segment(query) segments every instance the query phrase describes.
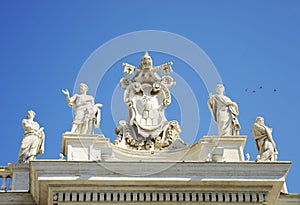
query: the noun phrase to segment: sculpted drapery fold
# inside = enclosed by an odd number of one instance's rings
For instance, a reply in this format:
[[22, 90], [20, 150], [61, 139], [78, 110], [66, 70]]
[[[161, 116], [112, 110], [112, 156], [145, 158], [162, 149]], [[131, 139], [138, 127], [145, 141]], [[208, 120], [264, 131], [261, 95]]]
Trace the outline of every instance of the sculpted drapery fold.
[[77, 134], [92, 134], [93, 132], [93, 128], [99, 128], [100, 125], [101, 115], [100, 107], [104, 106], [101, 104], [95, 104], [94, 101], [94, 97], [90, 95], [87, 95], [88, 87], [86, 84], [82, 83], [79, 86], [80, 94], [74, 94], [71, 98], [67, 89], [61, 91], [66, 95], [66, 99], [68, 106], [69, 106], [75, 110], [74, 116], [73, 118], [72, 127], [70, 133]]
[[257, 117], [254, 122], [253, 126], [252, 127], [252, 134], [254, 138], [259, 155], [257, 157], [257, 161], [276, 161], [277, 159], [278, 153], [275, 142], [274, 141], [272, 135], [272, 129], [268, 127], [264, 124], [264, 118], [262, 117]]
[[43, 130], [44, 130], [37, 122], [33, 121], [33, 120], [35, 116], [35, 112], [31, 110], [27, 112], [27, 119], [23, 119], [22, 122], [22, 126], [24, 130], [24, 133], [21, 146], [18, 157], [18, 163], [29, 163], [29, 161], [34, 160], [38, 154], [43, 154], [44, 152], [44, 141], [45, 135]]
[[218, 135], [221, 136], [230, 136], [239, 135], [240, 125], [237, 117], [239, 114], [238, 106], [237, 103], [231, 101], [231, 99], [223, 94], [224, 90], [224, 86], [220, 84], [216, 86], [216, 90], [217, 94], [212, 95], [212, 94], [209, 95], [208, 106], [214, 120], [217, 124], [218, 128]]

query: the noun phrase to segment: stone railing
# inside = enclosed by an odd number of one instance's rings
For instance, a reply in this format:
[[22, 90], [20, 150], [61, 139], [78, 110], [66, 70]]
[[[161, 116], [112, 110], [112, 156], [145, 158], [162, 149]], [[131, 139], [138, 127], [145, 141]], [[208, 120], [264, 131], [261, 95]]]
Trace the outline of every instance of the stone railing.
[[[11, 182], [12, 174], [11, 170], [7, 167], [0, 167], [0, 177], [1, 191], [5, 191], [4, 192], [11, 189], [11, 183], [8, 182]], [[9, 183], [9, 187], [8, 185]]]

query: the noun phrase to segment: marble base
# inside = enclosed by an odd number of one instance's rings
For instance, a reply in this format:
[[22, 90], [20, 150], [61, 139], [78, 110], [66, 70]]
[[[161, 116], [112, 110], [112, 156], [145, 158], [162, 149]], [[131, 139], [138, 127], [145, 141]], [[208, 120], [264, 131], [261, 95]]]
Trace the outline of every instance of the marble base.
[[192, 160], [190, 161], [210, 162], [208, 161], [217, 162], [237, 162], [244, 161], [244, 154], [243, 152], [247, 137], [245, 136], [203, 136], [198, 142], [191, 146], [190, 150], [186, 157], [185, 157], [187, 161]]
[[97, 161], [104, 160], [108, 158], [112, 155], [112, 151], [109, 139], [104, 137], [104, 135], [94, 134], [95, 135], [90, 135], [66, 134], [66, 133], [62, 135], [62, 154], [66, 156], [68, 161], [70, 160], [81, 161]]
[[9, 164], [8, 167], [13, 174], [12, 173], [11, 185], [11, 190], [18, 191], [28, 191], [29, 189], [29, 164]]
[[186, 161], [209, 162], [239, 162], [244, 161], [244, 155], [243, 151], [247, 136], [224, 136], [220, 137], [216, 136], [204, 136], [196, 143], [190, 147], [176, 150], [165, 150], [153, 152], [148, 151], [144, 151], [125, 150], [114, 146], [110, 143], [109, 139], [104, 137], [104, 135], [88, 135], [62, 134], [62, 153], [66, 156], [68, 161], [72, 160], [75, 161], [117, 161], [121, 160], [128, 161]]

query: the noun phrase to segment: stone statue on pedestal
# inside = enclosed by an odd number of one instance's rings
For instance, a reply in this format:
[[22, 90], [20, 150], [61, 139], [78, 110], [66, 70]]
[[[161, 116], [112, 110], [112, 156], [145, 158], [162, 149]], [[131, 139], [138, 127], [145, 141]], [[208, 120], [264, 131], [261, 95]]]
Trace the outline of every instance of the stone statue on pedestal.
[[254, 123], [252, 127], [252, 134], [254, 138], [259, 154], [257, 158], [257, 161], [276, 161], [277, 159], [278, 154], [275, 143], [272, 136], [272, 129], [268, 127], [264, 124], [264, 118], [262, 117], [257, 117], [254, 122]]
[[225, 89], [223, 85], [222, 84], [218, 84], [215, 89], [217, 93], [218, 94], [209, 94], [208, 106], [211, 112], [213, 118], [216, 123], [217, 123], [218, 127], [218, 135], [221, 136], [234, 136], [239, 135], [240, 125], [237, 117], [239, 114], [238, 107], [237, 103], [231, 101], [231, 99], [224, 95], [224, 91]]
[[44, 128], [42, 127], [36, 122], [34, 120], [35, 115], [36, 115], [34, 111], [30, 110], [27, 113], [27, 119], [23, 119], [22, 122], [22, 126], [24, 130], [24, 135], [23, 137], [21, 146], [18, 157], [18, 163], [29, 163], [29, 161], [34, 160], [35, 160], [37, 155], [39, 154], [43, 154], [44, 152], [44, 139], [45, 137], [44, 132]]
[[158, 71], [161, 71], [162, 75], [172, 72], [171, 62], [155, 67], [152, 66], [152, 60], [146, 51], [141, 60], [139, 68], [125, 63], [123, 65], [125, 74], [132, 75], [134, 76], [131, 78], [127, 76], [121, 79], [120, 85], [124, 90], [124, 101], [128, 108], [128, 121], [121, 120], [115, 131], [118, 136], [114, 143], [117, 146], [124, 148], [140, 150], [160, 150], [168, 147], [172, 149], [186, 146], [179, 136], [181, 132], [178, 122], [175, 120], [168, 122], [165, 116], [165, 109], [171, 102], [171, 95], [169, 90], [175, 83], [171, 77], [167, 75], [162, 77], [159, 76]]
[[76, 94], [71, 97], [70, 98], [69, 91], [66, 89], [61, 91], [66, 95], [66, 99], [69, 106], [75, 110], [74, 118], [73, 119], [71, 131], [68, 133], [77, 134], [93, 134], [93, 127], [97, 129], [100, 125], [101, 112], [100, 107], [104, 106], [101, 104], [94, 104], [94, 100], [93, 96], [87, 95], [88, 87], [86, 84], [82, 83], [79, 86], [80, 94]]

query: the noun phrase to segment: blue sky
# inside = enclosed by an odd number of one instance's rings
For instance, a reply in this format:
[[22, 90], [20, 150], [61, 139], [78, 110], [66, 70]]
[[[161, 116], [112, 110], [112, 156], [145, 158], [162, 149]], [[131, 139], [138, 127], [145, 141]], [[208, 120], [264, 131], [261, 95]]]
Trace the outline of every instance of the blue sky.
[[[238, 102], [240, 111], [241, 135], [248, 135], [245, 151], [254, 160], [257, 153], [251, 133], [251, 127], [256, 116], [262, 115], [267, 125], [273, 128], [273, 136], [278, 148], [280, 161], [293, 161], [287, 180], [289, 192], [300, 193], [299, 181], [300, 161], [298, 151], [299, 141], [298, 132], [300, 111], [299, 106], [300, 94], [298, 90], [300, 60], [300, 24], [299, 1], [236, 1], [146, 1], [57, 1], [0, 1], [0, 64], [2, 93], [0, 110], [2, 114], [1, 123], [1, 134], [0, 165], [5, 166], [9, 163], [16, 163], [23, 132], [21, 121], [25, 116], [27, 110], [32, 109], [37, 113], [36, 120], [45, 128], [46, 140], [46, 152], [38, 159], [58, 159], [61, 148], [61, 134], [71, 128], [72, 112], [67, 105], [61, 89], [67, 88], [72, 92], [77, 78], [82, 67], [95, 50], [107, 42], [121, 35], [133, 32], [147, 30], [167, 31], [181, 36], [195, 43], [207, 54], [217, 70], [225, 86], [227, 95], [234, 101]], [[150, 52], [155, 65], [169, 61], [173, 61], [174, 74], [182, 77], [197, 99], [200, 119], [198, 132], [193, 136], [187, 136], [189, 132], [183, 130], [182, 139], [197, 141], [208, 132], [211, 117], [206, 104], [209, 91], [202, 80], [186, 62], [174, 56], [161, 52]], [[143, 53], [136, 53], [117, 60], [108, 68], [98, 67], [106, 70], [95, 96], [95, 101], [103, 103], [101, 131], [97, 130], [113, 141], [115, 124], [111, 109], [117, 109], [116, 105], [124, 106], [122, 101], [112, 102], [114, 92], [122, 93], [121, 88], [116, 88], [117, 84], [122, 76], [122, 62], [126, 61], [137, 66]], [[190, 115], [181, 112], [179, 100], [174, 93], [173, 104], [167, 111], [167, 118], [180, 120], [183, 115]], [[176, 87], [182, 86], [177, 83]]]

